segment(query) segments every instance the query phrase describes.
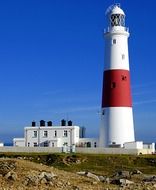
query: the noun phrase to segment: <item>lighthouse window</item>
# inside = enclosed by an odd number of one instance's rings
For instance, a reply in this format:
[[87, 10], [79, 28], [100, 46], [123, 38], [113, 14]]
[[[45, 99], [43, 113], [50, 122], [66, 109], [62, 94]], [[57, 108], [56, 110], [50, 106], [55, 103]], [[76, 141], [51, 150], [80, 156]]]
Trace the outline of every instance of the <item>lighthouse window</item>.
[[121, 75], [122, 81], [126, 81], [127, 79], [128, 78], [124, 75]]
[[116, 87], [116, 83], [114, 81], [113, 83], [112, 81], [111, 86], [112, 89]]
[[112, 14], [110, 20], [111, 18], [111, 24], [112, 28], [114, 26], [124, 26], [125, 24], [125, 16], [121, 14]]
[[126, 59], [125, 58], [125, 54], [122, 54], [122, 60]]
[[116, 44], [116, 39], [113, 39], [113, 44]]

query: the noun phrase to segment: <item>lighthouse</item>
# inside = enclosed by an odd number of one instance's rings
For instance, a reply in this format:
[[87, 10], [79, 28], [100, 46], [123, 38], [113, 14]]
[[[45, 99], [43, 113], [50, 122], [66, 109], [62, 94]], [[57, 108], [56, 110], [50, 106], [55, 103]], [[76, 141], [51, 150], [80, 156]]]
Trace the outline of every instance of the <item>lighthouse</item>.
[[104, 32], [105, 45], [104, 58], [103, 88], [102, 93], [101, 119], [100, 134], [100, 141], [99, 143], [101, 147], [107, 147], [116, 146], [123, 147], [123, 144], [127, 142], [131, 142], [135, 141], [134, 132], [133, 116], [132, 103], [131, 90], [130, 81], [129, 58], [128, 47], [128, 43], [129, 31], [127, 27], [125, 27], [125, 12], [121, 9], [119, 5], [115, 4], [107, 9], [106, 13], [108, 24], [108, 28]]

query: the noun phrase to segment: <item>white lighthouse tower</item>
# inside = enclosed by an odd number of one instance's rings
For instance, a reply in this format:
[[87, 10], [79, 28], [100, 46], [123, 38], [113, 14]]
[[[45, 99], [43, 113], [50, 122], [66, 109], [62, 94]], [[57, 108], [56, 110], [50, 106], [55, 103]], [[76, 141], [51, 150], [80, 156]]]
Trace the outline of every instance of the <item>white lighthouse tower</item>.
[[102, 100], [101, 122], [100, 133], [100, 147], [118, 146], [122, 147], [125, 142], [130, 142], [135, 141], [133, 120], [132, 103], [130, 83], [129, 61], [128, 46], [128, 39], [129, 35], [128, 28], [125, 27], [125, 15], [123, 11], [120, 6], [115, 4], [107, 9], [106, 13], [109, 24], [108, 29], [104, 33], [105, 41], [104, 64], [104, 70]]

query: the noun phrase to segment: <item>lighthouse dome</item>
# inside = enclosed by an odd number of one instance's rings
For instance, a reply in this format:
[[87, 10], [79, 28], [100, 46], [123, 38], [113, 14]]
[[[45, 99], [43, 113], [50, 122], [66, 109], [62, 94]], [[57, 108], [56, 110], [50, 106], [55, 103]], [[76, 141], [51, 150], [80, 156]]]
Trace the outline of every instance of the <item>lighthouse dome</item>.
[[112, 14], [116, 14], [125, 15], [124, 11], [119, 7], [120, 6], [115, 5], [110, 12], [111, 16]]

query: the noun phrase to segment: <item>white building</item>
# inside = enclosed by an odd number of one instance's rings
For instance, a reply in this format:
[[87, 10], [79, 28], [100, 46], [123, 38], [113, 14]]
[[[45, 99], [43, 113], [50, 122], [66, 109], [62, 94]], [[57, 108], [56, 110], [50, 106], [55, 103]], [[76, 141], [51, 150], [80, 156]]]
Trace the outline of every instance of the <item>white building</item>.
[[4, 145], [4, 143], [2, 142], [0, 142], [0, 147], [3, 147]]
[[[15, 138], [13, 139], [13, 143], [14, 147], [51, 147], [53, 151], [55, 148], [59, 148], [61, 147], [63, 152], [72, 152], [93, 153], [118, 154], [119, 152], [122, 154], [128, 154], [132, 152], [134, 154], [138, 153], [138, 152], [142, 154], [148, 154], [155, 153], [155, 145], [154, 143], [150, 144], [145, 144], [144, 145], [142, 141], [134, 142], [136, 141], [124, 143], [124, 144], [122, 148], [116, 144], [115, 144], [108, 148], [104, 148], [100, 149], [99, 144], [99, 139], [97, 138], [85, 138], [85, 129], [86, 128], [73, 125], [71, 121], [67, 122], [64, 120], [61, 121], [61, 125], [59, 126], [54, 126], [53, 127], [52, 122], [47, 122], [46, 126], [45, 121], [41, 120], [40, 125], [36, 125], [36, 123], [32, 121], [32, 125], [24, 128], [24, 138]], [[23, 150], [21, 151], [25, 151], [27, 150]]]
[[71, 121], [68, 121], [67, 125], [66, 126], [66, 121], [64, 120], [61, 121], [61, 126], [54, 126], [53, 127], [52, 122], [47, 122], [47, 126], [45, 125], [45, 121], [41, 120], [39, 126], [36, 126], [36, 122], [32, 122], [32, 126], [28, 126], [24, 128], [24, 138], [14, 138], [13, 141], [13, 145], [15, 146], [24, 147], [62, 147], [66, 146], [70, 147], [72, 146], [91, 147], [97, 147], [98, 145], [98, 139], [94, 138], [81, 138], [83, 133], [82, 130], [86, 131], [84, 127], [82, 128], [78, 126], [73, 126]]
[[94, 147], [95, 148], [99, 146], [99, 140], [98, 140], [95, 138], [80, 138], [78, 144], [77, 142], [77, 147], [87, 147], [85, 148]]
[[25, 145], [25, 138], [14, 138], [13, 141], [13, 146], [15, 146], [24, 147]]
[[143, 141], [137, 141], [135, 142], [130, 142], [124, 143], [124, 149], [130, 149], [128, 150], [133, 149], [137, 149], [142, 150], [142, 153], [144, 153], [145, 151], [146, 155], [149, 149], [152, 153], [155, 153], [155, 143], [150, 143], [146, 144], [148, 143], [143, 143]]

